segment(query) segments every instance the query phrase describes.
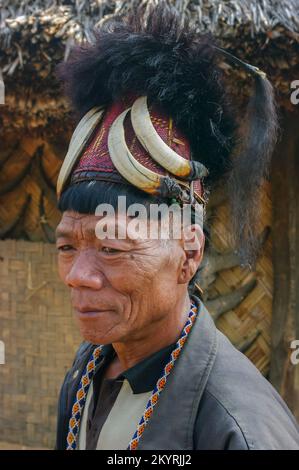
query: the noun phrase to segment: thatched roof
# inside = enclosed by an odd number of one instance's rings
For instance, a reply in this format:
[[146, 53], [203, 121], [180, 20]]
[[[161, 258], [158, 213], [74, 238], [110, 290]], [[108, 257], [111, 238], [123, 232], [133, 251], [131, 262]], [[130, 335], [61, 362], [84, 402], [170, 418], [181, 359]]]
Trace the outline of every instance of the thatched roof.
[[[59, 0], [37, 1], [27, 0], [19, 1], [3, 0], [0, 4], [0, 43], [2, 51], [9, 53], [13, 52], [14, 61], [10, 59], [4, 66], [4, 70], [12, 74], [16, 68], [31, 60], [30, 53], [30, 42], [34, 48], [44, 46], [46, 50], [49, 45], [57, 47], [62, 44], [66, 46], [66, 54], [73, 42], [91, 41], [93, 37], [93, 30], [105, 16], [113, 14], [124, 14], [132, 5], [151, 2], [142, 0], [94, 0], [90, 1], [82, 0]], [[265, 33], [271, 40], [276, 39], [283, 34], [288, 33], [295, 38], [299, 32], [298, 0], [292, 0], [176, 0], [169, 0], [181, 11], [182, 17], [187, 16], [191, 21], [196, 23], [200, 32], [210, 31], [217, 36], [231, 41], [240, 35], [252, 38], [258, 34]], [[52, 56], [45, 51], [45, 59], [51, 61]], [[159, 3], [155, 0], [150, 3]]]
[[[0, 0], [0, 62], [6, 86], [6, 109], [0, 109], [0, 122], [2, 114], [2, 129], [7, 126], [23, 127], [28, 125], [32, 129], [40, 129], [50, 123], [54, 123], [66, 118], [67, 108], [65, 101], [57, 97], [58, 85], [53, 79], [54, 65], [67, 56], [73, 44], [93, 40], [93, 31], [102, 20], [115, 13], [122, 15], [133, 5], [152, 2], [157, 4], [158, 0], [55, 0], [22, 0]], [[199, 32], [212, 32], [223, 45], [244, 59], [267, 71], [287, 105], [290, 81], [298, 77], [299, 27], [298, 0], [168, 0], [181, 11], [182, 16], [186, 16], [197, 25]], [[242, 86], [242, 72], [240, 72], [240, 86]]]

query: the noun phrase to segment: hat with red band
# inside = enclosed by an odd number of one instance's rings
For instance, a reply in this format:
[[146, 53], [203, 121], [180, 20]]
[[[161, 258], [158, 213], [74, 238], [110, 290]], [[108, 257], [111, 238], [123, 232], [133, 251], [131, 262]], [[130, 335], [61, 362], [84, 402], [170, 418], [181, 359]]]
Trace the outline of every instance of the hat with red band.
[[[186, 191], [191, 195], [190, 186], [193, 182], [193, 197], [200, 203], [205, 203], [202, 180], [208, 173], [206, 167], [198, 162], [192, 161], [191, 149], [188, 140], [173, 122], [172, 118], [166, 115], [158, 105], [147, 105], [147, 97], [136, 97], [131, 94], [110, 105], [105, 111], [94, 109], [89, 113], [90, 119], [90, 134], [87, 141], [80, 147], [80, 152], [73, 159], [74, 149], [70, 147], [69, 154], [65, 160], [58, 179], [57, 191], [60, 195], [69, 179], [70, 185], [86, 181], [104, 181], [125, 184], [129, 183], [148, 193], [162, 197], [171, 198], [177, 197], [180, 202], [192, 202], [188, 198]], [[76, 133], [86, 140], [86, 117], [83, 123], [79, 123]]]

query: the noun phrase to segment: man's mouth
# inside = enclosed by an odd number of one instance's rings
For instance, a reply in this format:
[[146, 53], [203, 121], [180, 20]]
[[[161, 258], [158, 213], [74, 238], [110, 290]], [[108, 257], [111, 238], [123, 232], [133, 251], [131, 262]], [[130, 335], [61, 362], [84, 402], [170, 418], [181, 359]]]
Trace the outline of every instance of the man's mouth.
[[83, 307], [77, 308], [75, 307], [74, 309], [79, 318], [85, 318], [98, 316], [104, 313], [110, 312], [112, 310], [102, 309], [97, 309], [90, 307]]

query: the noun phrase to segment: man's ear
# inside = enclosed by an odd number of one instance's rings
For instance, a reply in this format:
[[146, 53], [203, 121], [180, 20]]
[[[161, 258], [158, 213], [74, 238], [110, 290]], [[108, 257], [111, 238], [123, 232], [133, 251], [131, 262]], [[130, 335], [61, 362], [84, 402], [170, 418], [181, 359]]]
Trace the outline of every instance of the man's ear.
[[201, 262], [203, 257], [205, 241], [205, 237], [201, 226], [197, 224], [193, 224], [188, 226], [184, 228], [183, 233], [182, 244], [182, 248], [184, 251], [184, 256], [180, 270], [178, 282], [181, 284], [188, 283], [192, 279], [198, 268]]

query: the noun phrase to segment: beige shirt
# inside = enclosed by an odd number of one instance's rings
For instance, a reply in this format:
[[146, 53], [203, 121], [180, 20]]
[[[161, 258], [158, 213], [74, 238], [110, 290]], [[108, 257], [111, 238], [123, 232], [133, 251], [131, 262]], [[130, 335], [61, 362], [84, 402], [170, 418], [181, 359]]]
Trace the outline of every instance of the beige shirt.
[[[96, 450], [123, 450], [127, 449], [128, 445], [134, 434], [152, 393], [152, 391], [142, 393], [134, 394], [129, 382], [125, 379], [115, 402], [101, 430], [97, 443]], [[93, 386], [91, 383], [87, 396], [86, 402], [83, 413], [79, 434], [79, 450], [86, 450], [86, 431], [88, 411], [93, 393]]]

